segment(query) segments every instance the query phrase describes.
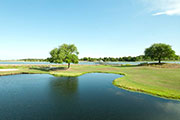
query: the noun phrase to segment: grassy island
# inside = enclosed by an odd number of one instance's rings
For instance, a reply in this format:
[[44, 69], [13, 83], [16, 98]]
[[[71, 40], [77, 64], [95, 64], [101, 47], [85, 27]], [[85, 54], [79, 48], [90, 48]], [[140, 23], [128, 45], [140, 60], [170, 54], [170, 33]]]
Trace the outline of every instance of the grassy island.
[[19, 69], [16, 71], [8, 71], [0, 72], [0, 75], [4, 75], [23, 74], [51, 74], [55, 76], [78, 76], [82, 75], [86, 73], [92, 73], [96, 72], [101, 73], [112, 73], [124, 75], [124, 77], [120, 78], [117, 79], [113, 81], [113, 84], [121, 88], [140, 92], [144, 92], [149, 94], [167, 98], [176, 99], [180, 99], [180, 65], [174, 64], [165, 64], [161, 65], [157, 65], [135, 66], [122, 66], [100, 65], [72, 65], [71, 69], [66, 69], [66, 66], [62, 65], [9, 65], [0, 65], [0, 69]]

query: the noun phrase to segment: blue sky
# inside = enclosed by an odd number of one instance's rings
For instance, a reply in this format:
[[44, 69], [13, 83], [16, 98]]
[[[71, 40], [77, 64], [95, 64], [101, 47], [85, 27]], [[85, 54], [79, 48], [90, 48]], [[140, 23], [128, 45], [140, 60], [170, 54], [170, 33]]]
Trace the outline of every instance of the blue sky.
[[77, 46], [80, 53], [79, 57], [106, 57], [136, 56], [143, 54], [145, 48], [149, 47], [152, 43], [164, 43], [172, 45], [177, 54], [180, 54], [180, 1], [178, 0], [0, 0], [0, 41], [1, 45], [0, 50], [0, 59], [9, 59], [32, 58], [44, 58], [49, 57], [49, 51], [54, 48], [64, 43], [73, 44]]

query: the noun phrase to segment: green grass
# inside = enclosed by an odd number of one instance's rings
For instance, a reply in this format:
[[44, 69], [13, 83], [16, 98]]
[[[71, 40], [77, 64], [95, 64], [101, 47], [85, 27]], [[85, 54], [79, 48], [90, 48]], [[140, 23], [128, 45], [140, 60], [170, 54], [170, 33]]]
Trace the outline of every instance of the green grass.
[[[113, 84], [119, 87], [130, 90], [148, 93], [154, 95], [156, 95], [162, 97], [174, 99], [180, 99], [180, 68], [178, 67], [173, 68], [173, 67], [168, 68], [168, 67], [163, 68], [154, 66], [122, 66], [124, 67], [116, 66], [112, 66], [106, 65], [108, 66], [102, 65], [72, 65], [72, 67], [68, 70], [62, 70], [62, 69], [54, 71], [52, 70], [47, 70], [46, 68], [50, 67], [48, 66], [26, 66], [28, 65], [20, 66], [14, 66], [8, 65], [10, 66], [0, 66], [0, 68], [14, 68], [19, 69], [18, 71], [10, 72], [0, 72], [0, 75], [16, 74], [25, 73], [43, 73], [47, 74], [48, 73], [57, 76], [78, 76], [82, 75], [86, 73], [91, 73], [95, 72], [100, 73], [113, 73], [125, 75], [124, 77], [114, 80]], [[62, 65], [63, 66], [58, 66], [58, 67], [66, 67]], [[53, 67], [57, 67], [57, 66], [52, 66]]]

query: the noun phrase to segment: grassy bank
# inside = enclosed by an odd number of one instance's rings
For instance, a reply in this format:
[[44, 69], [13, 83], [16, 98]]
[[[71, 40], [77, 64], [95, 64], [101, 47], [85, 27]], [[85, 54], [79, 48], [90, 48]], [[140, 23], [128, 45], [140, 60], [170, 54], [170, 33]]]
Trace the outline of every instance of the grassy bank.
[[119, 87], [130, 90], [143, 92], [163, 97], [176, 99], [180, 99], [180, 67], [177, 66], [179, 65], [166, 64], [165, 65], [159, 66], [120, 66], [114, 66], [94, 65], [72, 65], [71, 69], [65, 70], [64, 71], [64, 67], [67, 67], [62, 65], [60, 66], [50, 66], [52, 67], [57, 67], [60, 69], [53, 69], [49, 70], [50, 65], [49, 67], [48, 65], [38, 65], [40, 66], [34, 65], [33, 66], [27, 65], [16, 65], [18, 66], [12, 65], [0, 66], [0, 68], [6, 68], [4, 69], [10, 68], [14, 68], [19, 69], [18, 71], [8, 72], [0, 72], [0, 75], [16, 74], [25, 73], [48, 73], [57, 76], [79, 76], [86, 73], [98, 72], [101, 73], [113, 73], [125, 75], [124, 77], [114, 80], [113, 84]]

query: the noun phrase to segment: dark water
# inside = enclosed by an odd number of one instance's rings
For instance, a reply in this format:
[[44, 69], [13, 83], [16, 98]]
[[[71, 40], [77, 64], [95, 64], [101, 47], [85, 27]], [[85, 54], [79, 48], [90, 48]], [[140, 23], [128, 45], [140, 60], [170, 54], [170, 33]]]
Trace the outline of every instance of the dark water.
[[176, 101], [168, 100], [147, 95], [139, 93], [129, 92], [116, 87], [112, 85], [112, 81], [117, 78], [123, 76], [112, 74], [108, 74], [92, 73], [77, 77], [56, 77], [46, 74], [21, 75], [5, 76], [0, 76], [0, 120], [180, 120], [180, 102]]

